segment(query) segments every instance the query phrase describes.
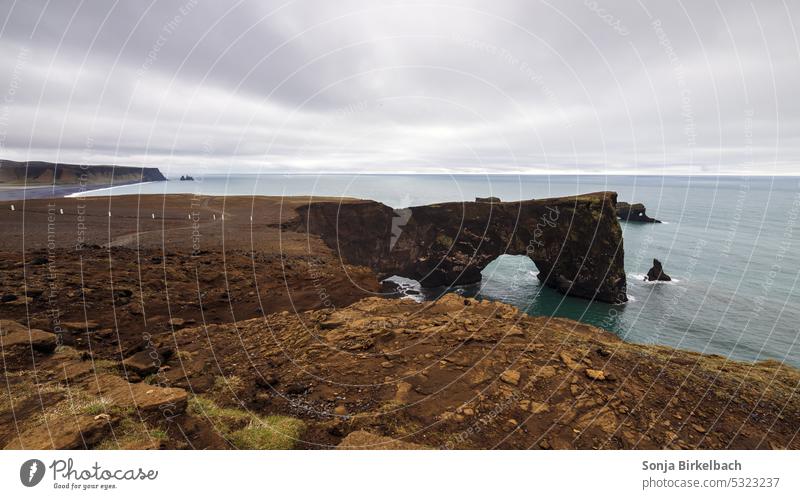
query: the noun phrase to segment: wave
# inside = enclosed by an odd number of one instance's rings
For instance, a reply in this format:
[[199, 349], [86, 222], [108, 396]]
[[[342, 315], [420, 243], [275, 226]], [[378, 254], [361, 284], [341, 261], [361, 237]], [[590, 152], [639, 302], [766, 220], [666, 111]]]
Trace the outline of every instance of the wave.
[[96, 188], [82, 190], [65, 195], [64, 197], [69, 198], [77, 198], [98, 196], [102, 195], [98, 193], [107, 191], [110, 193], [116, 189], [124, 187], [129, 187], [133, 186], [149, 184], [163, 181], [147, 181], [145, 182], [138, 182], [127, 184], [113, 185], [115, 186]]
[[674, 278], [670, 281], [649, 281], [645, 280], [646, 274], [634, 273], [630, 273], [626, 276], [633, 281], [637, 281], [644, 284], [679, 284], [683, 280]]

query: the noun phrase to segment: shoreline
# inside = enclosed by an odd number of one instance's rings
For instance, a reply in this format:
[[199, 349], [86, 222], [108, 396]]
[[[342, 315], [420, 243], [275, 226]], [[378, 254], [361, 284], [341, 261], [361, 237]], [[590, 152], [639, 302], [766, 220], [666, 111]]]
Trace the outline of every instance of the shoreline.
[[[142, 185], [160, 182], [167, 182], [168, 180], [164, 181], [157, 181], [135, 182], [124, 184], [115, 185], [110, 187], [104, 187], [93, 189], [88, 189], [76, 192], [73, 192], [65, 195], [62, 197], [69, 198], [96, 197], [104, 195], [100, 194], [98, 195], [92, 194], [103, 191], [111, 191], [116, 188], [120, 187], [138, 185]], [[150, 193], [142, 195], [159, 195]], [[115, 195], [110, 193], [106, 196], [113, 196]]]
[[[170, 244], [176, 242], [173, 238], [185, 231], [185, 241], [190, 240], [192, 226], [181, 227], [187, 221], [186, 212], [197, 208], [205, 200], [214, 200], [203, 207], [202, 222], [199, 227], [203, 235], [203, 249], [209, 244], [208, 229], [218, 230], [217, 224], [222, 221], [220, 214], [224, 213], [228, 248], [250, 250], [251, 231], [257, 230], [261, 236], [253, 240], [256, 248], [265, 249], [258, 242], [272, 246], [276, 231], [286, 234], [287, 227], [278, 227], [278, 223], [286, 225], [294, 210], [309, 203], [358, 204], [370, 204], [374, 201], [352, 198], [338, 198], [294, 196], [201, 196], [199, 201], [191, 194], [175, 193], [171, 194], [144, 194], [68, 196], [59, 198], [29, 198], [26, 237], [27, 252], [43, 249], [47, 241], [46, 234], [36, 234], [37, 221], [31, 214], [43, 216], [47, 213], [47, 200], [60, 205], [59, 201], [69, 201], [64, 206], [65, 212], [75, 211], [76, 203], [85, 203], [92, 215], [87, 221], [86, 233], [100, 234], [100, 239], [86, 238], [86, 244], [121, 247], [137, 243], [145, 247], [161, 247], [163, 242]], [[755, 358], [725, 355], [717, 351], [706, 352], [702, 349], [685, 346], [679, 350], [706, 355], [721, 355], [733, 362], [776, 362], [799, 369], [798, 363], [778, 356]], [[264, 219], [262, 214], [255, 222], [249, 220], [252, 213], [263, 213], [264, 209], [282, 213], [280, 222], [269, 215]], [[190, 246], [175, 248], [178, 254], [190, 254], [194, 249]], [[476, 283], [449, 286], [449, 292], [476, 285]], [[113, 212], [113, 231], [108, 231], [109, 218], [107, 213], [109, 209]], [[483, 297], [494, 303], [509, 303], [497, 297]], [[12, 245], [0, 243], [0, 250], [11, 251]], [[155, 231], [147, 227], [151, 220], [158, 224]], [[598, 327], [602, 325], [579, 319], [581, 323]], [[546, 317], [549, 315], [531, 312], [531, 317]], [[675, 349], [671, 343], [664, 342], [656, 344]], [[624, 308], [624, 304], [597, 304]], [[621, 338], [625, 334], [605, 328]], [[648, 344], [632, 340], [623, 340], [635, 344]], [[3, 210], [1, 214], [12, 214], [11, 210]], [[42, 228], [46, 227], [46, 219], [42, 218]], [[631, 295], [627, 293], [630, 302], [635, 302]], [[158, 213], [165, 206], [167, 211]], [[422, 303], [433, 303], [428, 299]], [[667, 284], [675, 285], [678, 280]], [[13, 237], [13, 228], [9, 233]], [[445, 288], [428, 288], [434, 290]], [[137, 219], [141, 225], [135, 224]]]
[[162, 181], [151, 181], [143, 182], [135, 181], [133, 182], [116, 184], [109, 187], [101, 187], [89, 186], [78, 184], [54, 185], [49, 186], [43, 185], [37, 185], [33, 186], [0, 184], [0, 201], [19, 201], [39, 199], [80, 198], [91, 192], [111, 190], [117, 187], [129, 186], [139, 184], [147, 184]]

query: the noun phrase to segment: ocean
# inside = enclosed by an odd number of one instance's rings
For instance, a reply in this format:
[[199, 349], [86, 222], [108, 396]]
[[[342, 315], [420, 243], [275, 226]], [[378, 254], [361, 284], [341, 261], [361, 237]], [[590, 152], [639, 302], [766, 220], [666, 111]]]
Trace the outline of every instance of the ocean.
[[[288, 195], [338, 196], [373, 199], [396, 208], [450, 201], [471, 201], [477, 196], [495, 196], [508, 201], [610, 190], [618, 192], [620, 201], [645, 203], [648, 215], [663, 221], [662, 225], [622, 221], [629, 302], [623, 305], [610, 305], [564, 296], [539, 284], [535, 265], [527, 257], [502, 255], [484, 270], [482, 283], [454, 290], [465, 295], [510, 303], [532, 314], [568, 317], [608, 329], [627, 341], [663, 345], [750, 361], [772, 359], [800, 367], [800, 226], [800, 177], [731, 177], [534, 175], [331, 175], [231, 174], [207, 175], [192, 182], [171, 181], [130, 185], [83, 193], [104, 195], [186, 193], [213, 195]], [[654, 258], [659, 259], [673, 280], [665, 284], [642, 281]], [[415, 283], [399, 278], [409, 299], [431, 299], [446, 290], [420, 290]]]

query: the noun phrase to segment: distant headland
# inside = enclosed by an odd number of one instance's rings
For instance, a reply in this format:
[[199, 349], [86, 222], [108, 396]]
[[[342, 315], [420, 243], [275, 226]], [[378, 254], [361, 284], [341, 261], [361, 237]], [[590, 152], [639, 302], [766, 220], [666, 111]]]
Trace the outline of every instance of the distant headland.
[[80, 191], [138, 183], [167, 180], [158, 168], [109, 165], [86, 165], [33, 161], [23, 162], [0, 159], [0, 198], [5, 200], [27, 198], [56, 197]]

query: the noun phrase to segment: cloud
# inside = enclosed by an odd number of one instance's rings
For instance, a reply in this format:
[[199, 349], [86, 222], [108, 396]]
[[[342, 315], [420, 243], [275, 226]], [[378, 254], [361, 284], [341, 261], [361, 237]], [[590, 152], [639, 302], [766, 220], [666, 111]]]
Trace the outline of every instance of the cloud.
[[309, 0], [229, 3], [195, 0], [143, 3], [89, 1], [5, 2], [1, 10], [0, 63], [13, 70], [0, 83], [4, 97], [0, 123], [0, 154], [9, 159], [153, 165], [164, 168], [202, 165], [210, 171], [511, 172], [797, 174], [800, 157], [800, 102], [794, 96], [800, 71], [800, 46], [794, 26], [800, 7], [791, 3], [621, 2], [601, 0], [500, 2], [346, 1]]

